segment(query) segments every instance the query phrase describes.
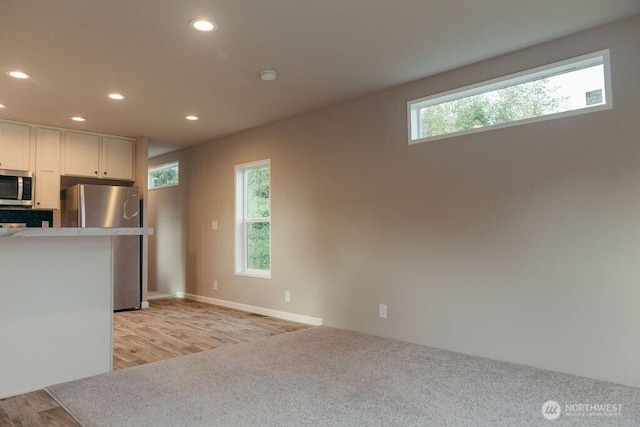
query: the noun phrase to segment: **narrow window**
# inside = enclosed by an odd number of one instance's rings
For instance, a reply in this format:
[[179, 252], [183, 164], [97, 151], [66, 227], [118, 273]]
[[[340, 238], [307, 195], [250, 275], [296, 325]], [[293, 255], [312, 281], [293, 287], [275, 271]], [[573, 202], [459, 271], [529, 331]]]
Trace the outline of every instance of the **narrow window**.
[[604, 50], [473, 85], [408, 102], [409, 130], [409, 143], [412, 144], [477, 132], [607, 109], [612, 107], [610, 89], [609, 50]]
[[236, 200], [236, 225], [235, 254], [236, 274], [268, 278], [271, 278], [271, 214], [270, 191], [270, 159], [257, 162], [235, 166]]
[[155, 189], [165, 187], [179, 185], [179, 161], [169, 163], [160, 165], [148, 169], [148, 189]]

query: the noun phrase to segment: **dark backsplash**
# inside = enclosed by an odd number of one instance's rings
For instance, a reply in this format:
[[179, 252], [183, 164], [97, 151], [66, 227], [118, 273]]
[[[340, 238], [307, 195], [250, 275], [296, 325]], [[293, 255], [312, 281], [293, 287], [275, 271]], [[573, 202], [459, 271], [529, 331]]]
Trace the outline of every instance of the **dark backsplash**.
[[27, 227], [42, 227], [44, 221], [48, 221], [48, 226], [53, 227], [53, 211], [17, 209], [0, 209], [0, 223], [26, 223]]

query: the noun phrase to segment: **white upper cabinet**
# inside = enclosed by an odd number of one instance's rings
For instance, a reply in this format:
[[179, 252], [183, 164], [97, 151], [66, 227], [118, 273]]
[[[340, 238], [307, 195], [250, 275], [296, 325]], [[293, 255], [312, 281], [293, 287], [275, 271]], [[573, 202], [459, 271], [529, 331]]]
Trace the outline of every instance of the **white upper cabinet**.
[[37, 128], [36, 133], [35, 201], [34, 209], [60, 209], [60, 158], [61, 132], [57, 130]]
[[130, 140], [106, 137], [102, 137], [101, 165], [102, 177], [112, 179], [119, 179], [134, 180], [134, 142]]
[[108, 137], [70, 132], [66, 132], [65, 137], [64, 175], [91, 177], [119, 180], [134, 180], [134, 158], [135, 142], [127, 139]]
[[31, 152], [30, 135], [30, 126], [8, 123], [0, 123], [0, 169], [19, 170], [26, 171], [30, 171], [30, 156]]
[[65, 137], [65, 175], [83, 176], [92, 177], [99, 177], [100, 159], [100, 148], [101, 138], [94, 135], [83, 134], [71, 132], [66, 132]]

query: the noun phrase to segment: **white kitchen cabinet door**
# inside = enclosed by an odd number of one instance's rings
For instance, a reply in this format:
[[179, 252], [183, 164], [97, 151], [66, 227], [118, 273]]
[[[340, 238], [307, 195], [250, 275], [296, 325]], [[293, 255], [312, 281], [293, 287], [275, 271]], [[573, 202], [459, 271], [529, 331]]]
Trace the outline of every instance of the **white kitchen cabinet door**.
[[30, 126], [8, 123], [0, 123], [0, 169], [30, 171], [30, 155], [31, 151], [30, 136]]
[[135, 152], [134, 141], [124, 139], [105, 137], [102, 138], [101, 167], [101, 178], [124, 180], [134, 180], [134, 160]]
[[99, 177], [100, 163], [101, 139], [99, 136], [70, 132], [66, 132], [65, 137], [65, 175], [69, 175], [91, 177]]
[[60, 209], [60, 149], [61, 143], [59, 130], [37, 128], [36, 131], [36, 158], [35, 181], [35, 202], [34, 209]]

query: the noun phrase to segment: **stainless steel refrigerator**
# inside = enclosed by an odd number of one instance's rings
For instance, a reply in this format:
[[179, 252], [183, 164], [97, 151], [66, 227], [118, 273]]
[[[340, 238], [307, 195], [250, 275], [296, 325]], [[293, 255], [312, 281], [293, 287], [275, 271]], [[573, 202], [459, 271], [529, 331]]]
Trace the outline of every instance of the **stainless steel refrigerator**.
[[[62, 227], [68, 227], [105, 228], [120, 227], [140, 227], [140, 208], [139, 189], [135, 187], [78, 184], [63, 191]], [[113, 236], [113, 252], [114, 310], [136, 309], [140, 308], [141, 300], [141, 241], [140, 236]]]

